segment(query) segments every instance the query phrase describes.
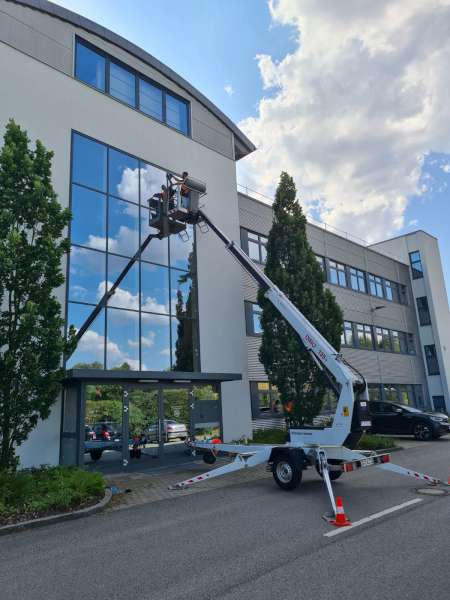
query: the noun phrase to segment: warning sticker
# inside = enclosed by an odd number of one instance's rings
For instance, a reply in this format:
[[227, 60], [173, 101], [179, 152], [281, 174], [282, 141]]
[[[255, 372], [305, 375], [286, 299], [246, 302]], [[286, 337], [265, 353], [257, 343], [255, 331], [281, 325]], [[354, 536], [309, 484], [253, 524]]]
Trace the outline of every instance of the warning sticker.
[[343, 409], [343, 415], [344, 417], [348, 417], [349, 415], [349, 408], [348, 406], [344, 406]]

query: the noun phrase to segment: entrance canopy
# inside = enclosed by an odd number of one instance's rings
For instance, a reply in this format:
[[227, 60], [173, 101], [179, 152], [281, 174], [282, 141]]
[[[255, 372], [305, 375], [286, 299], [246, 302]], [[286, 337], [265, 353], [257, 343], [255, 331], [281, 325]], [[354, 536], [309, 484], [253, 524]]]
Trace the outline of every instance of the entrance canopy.
[[157, 459], [161, 462], [181, 456], [186, 449], [183, 441], [189, 438], [204, 439], [212, 435], [217, 436], [222, 434], [221, 387], [222, 382], [242, 380], [241, 374], [231, 373], [207, 373], [193, 372], [75, 369], [67, 371], [63, 381], [64, 389], [62, 418], [60, 462], [67, 465], [80, 465], [100, 462], [108, 468], [120, 464], [125, 467], [138, 458], [140, 463], [144, 463], [148, 458]]
[[243, 375], [234, 373], [213, 373], [191, 372], [161, 371], [136, 371], [84, 369], [73, 369], [67, 371], [63, 383], [65, 387], [73, 385], [82, 382], [93, 382], [114, 384], [129, 383], [203, 383], [218, 383], [241, 380]]

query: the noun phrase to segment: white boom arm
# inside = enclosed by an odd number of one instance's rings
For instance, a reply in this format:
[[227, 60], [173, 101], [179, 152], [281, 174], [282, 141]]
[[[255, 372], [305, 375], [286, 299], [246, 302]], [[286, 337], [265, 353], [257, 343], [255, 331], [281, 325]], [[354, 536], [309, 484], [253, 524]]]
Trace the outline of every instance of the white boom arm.
[[[359, 388], [359, 400], [368, 400], [367, 386], [363, 376], [346, 363], [341, 356], [279, 288], [254, 263], [236, 243], [232, 241], [219, 229], [212, 222], [200, 209], [198, 215], [198, 221], [206, 223], [224, 243], [226, 248], [238, 261], [245, 270], [250, 273], [263, 289], [267, 298], [288, 322], [298, 334], [303, 344], [319, 367], [329, 372], [335, 379], [340, 388], [340, 393], [332, 428], [326, 428], [322, 430], [311, 429], [291, 430], [291, 440], [293, 435], [310, 436], [310, 443], [342, 444], [350, 432], [355, 398], [354, 393], [354, 385]], [[334, 434], [330, 439], [331, 429]]]

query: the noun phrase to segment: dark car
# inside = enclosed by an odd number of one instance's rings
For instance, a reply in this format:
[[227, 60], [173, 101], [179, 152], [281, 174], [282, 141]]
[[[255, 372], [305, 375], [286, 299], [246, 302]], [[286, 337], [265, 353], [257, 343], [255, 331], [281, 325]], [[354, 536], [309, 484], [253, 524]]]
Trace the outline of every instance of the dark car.
[[416, 439], [424, 441], [437, 438], [450, 432], [449, 417], [442, 413], [425, 412], [415, 408], [406, 405], [388, 402], [371, 401], [369, 404], [372, 420], [371, 432], [375, 434], [408, 434], [413, 435]]

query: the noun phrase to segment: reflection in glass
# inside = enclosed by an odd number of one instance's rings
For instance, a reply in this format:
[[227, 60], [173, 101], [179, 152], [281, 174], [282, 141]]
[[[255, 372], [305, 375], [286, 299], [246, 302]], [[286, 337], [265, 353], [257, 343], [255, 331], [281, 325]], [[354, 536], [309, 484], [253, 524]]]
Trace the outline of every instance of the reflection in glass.
[[118, 385], [104, 385], [96, 384], [86, 386], [85, 395], [86, 400], [85, 407], [84, 439], [85, 461], [87, 462], [100, 460], [106, 456], [113, 457], [117, 460], [121, 460], [121, 456], [123, 440], [123, 388]]
[[185, 371], [189, 372], [194, 370], [194, 356], [193, 352], [194, 348], [193, 339], [193, 333], [194, 321], [190, 319], [179, 319], [171, 318], [172, 340], [172, 370], [177, 371]]
[[75, 77], [80, 80], [102, 91], [105, 91], [105, 66], [106, 62], [104, 57], [77, 41], [76, 48], [76, 66]]
[[106, 250], [106, 198], [103, 194], [86, 189], [77, 185], [72, 186], [71, 210], [73, 217], [71, 224], [71, 241], [74, 243], [94, 248], [100, 250]]
[[110, 197], [109, 202], [108, 227], [108, 251], [130, 257], [134, 255], [139, 247], [139, 209], [136, 205]]
[[141, 79], [139, 82], [139, 98], [140, 104], [139, 108], [145, 113], [161, 121], [163, 117], [162, 106], [162, 90], [159, 88]]
[[170, 258], [171, 266], [181, 269], [188, 270], [193, 269], [194, 230], [192, 225], [188, 225], [186, 231], [188, 235], [187, 241], [185, 241], [178, 235], [171, 235], [169, 239], [170, 243]]
[[189, 272], [179, 271], [171, 269], [171, 313], [176, 315], [179, 318], [189, 316], [189, 317], [193, 316], [192, 280], [191, 276]]
[[112, 96], [130, 105], [135, 106], [135, 77], [133, 73], [112, 62], [110, 64], [110, 76], [109, 89], [111, 96]]
[[169, 317], [160, 315], [156, 315], [141, 313], [141, 351], [142, 361], [141, 370], [158, 371], [165, 371], [170, 370], [170, 332]]
[[106, 273], [105, 254], [97, 251], [72, 246], [70, 256], [69, 287], [69, 300], [96, 304], [103, 294]]
[[126, 154], [110, 148], [109, 155], [109, 193], [129, 201], [138, 203], [139, 199], [139, 177], [138, 160]]
[[[168, 265], [169, 259], [169, 243], [167, 238], [163, 239], [153, 238], [142, 254], [142, 258], [145, 260], [164, 265]], [[158, 234], [156, 229], [149, 226], [149, 212], [147, 209], [141, 208], [141, 242], [142, 244], [149, 234]]]
[[132, 370], [139, 370], [139, 314], [134, 312], [115, 308], [107, 308], [107, 369]]
[[187, 135], [188, 131], [188, 109], [186, 103], [172, 96], [168, 93], [166, 93], [166, 121], [168, 125], [178, 130]]
[[141, 311], [160, 313], [165, 314], [169, 314], [169, 270], [165, 267], [155, 265], [142, 262], [141, 265]]
[[74, 134], [73, 139], [73, 153], [72, 178], [73, 182], [82, 184], [100, 191], [106, 191], [107, 153], [106, 146], [78, 134]]
[[[104, 369], [104, 334], [105, 314], [103, 309], [81, 339], [75, 351], [66, 363], [66, 369], [81, 368]], [[68, 302], [67, 325], [72, 325], [78, 330], [90, 315], [94, 307]]]
[[[108, 300], [108, 305], [128, 309], [139, 310], [139, 264], [135, 263], [131, 268], [116, 290], [112, 297]], [[128, 259], [109, 254], [108, 259], [108, 289], [112, 286], [129, 261]]]
[[141, 204], [148, 208], [148, 199], [152, 197], [156, 193], [160, 193], [162, 185], [166, 185], [167, 181], [166, 176], [166, 172], [151, 165], [145, 163], [141, 163], [140, 175], [141, 197]]

